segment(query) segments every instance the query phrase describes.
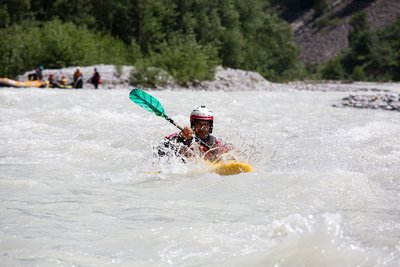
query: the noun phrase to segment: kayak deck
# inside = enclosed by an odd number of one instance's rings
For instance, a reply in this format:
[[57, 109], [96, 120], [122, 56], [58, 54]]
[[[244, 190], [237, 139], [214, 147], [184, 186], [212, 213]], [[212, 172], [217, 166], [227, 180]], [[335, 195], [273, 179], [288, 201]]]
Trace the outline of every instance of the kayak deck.
[[[206, 167], [204, 170], [204, 166], [200, 169], [198, 168], [192, 171], [195, 173], [203, 173], [204, 175], [204, 171], [211, 173], [214, 173], [222, 176], [235, 175], [243, 173], [246, 173], [253, 172], [253, 168], [250, 164], [242, 162], [233, 161], [221, 162], [217, 162], [215, 163], [206, 161]], [[164, 172], [160, 170], [156, 170], [154, 171], [146, 171], [143, 173], [153, 175], [162, 173]]]
[[236, 174], [252, 172], [253, 170], [252, 166], [249, 164], [242, 162], [231, 161], [227, 162], [210, 163], [210, 171], [217, 174], [222, 175], [236, 175]]

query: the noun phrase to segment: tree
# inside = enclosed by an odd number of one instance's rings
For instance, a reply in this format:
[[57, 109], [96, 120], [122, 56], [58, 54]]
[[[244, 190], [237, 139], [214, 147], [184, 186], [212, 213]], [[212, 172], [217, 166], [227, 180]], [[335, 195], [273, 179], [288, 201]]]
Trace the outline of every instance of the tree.
[[10, 16], [8, 12], [8, 7], [4, 5], [2, 6], [0, 6], [0, 28], [7, 27], [10, 23]]
[[314, 10], [317, 16], [320, 16], [327, 12], [329, 8], [329, 3], [328, 5], [327, 0], [314, 0], [313, 7]]
[[321, 72], [321, 74], [323, 79], [332, 80], [342, 80], [344, 77], [344, 69], [339, 59], [336, 59], [329, 61], [323, 68]]
[[97, 30], [99, 30], [107, 33], [110, 35], [115, 36], [126, 42], [130, 41], [128, 37], [133, 35], [132, 18], [129, 14], [132, 7], [131, 1], [113, 0], [105, 0], [99, 1], [93, 5], [93, 15], [96, 20]]
[[371, 47], [373, 46], [373, 35], [370, 31], [367, 18], [367, 14], [364, 12], [360, 12], [353, 16], [350, 22], [351, 30], [348, 37], [351, 52], [350, 53], [354, 65], [358, 65], [363, 64], [367, 61], [367, 58], [371, 51]]
[[285, 72], [297, 67], [298, 59], [298, 51], [293, 41], [290, 26], [278, 18], [273, 16], [267, 16], [260, 27], [257, 30], [256, 34], [250, 37], [245, 50], [245, 62], [243, 65], [244, 69], [257, 71], [265, 77], [270, 79], [277, 80], [284, 77]]
[[367, 77], [364, 70], [362, 66], [355, 66], [355, 68], [354, 68], [351, 76], [354, 81], [366, 81], [367, 79]]
[[28, 19], [32, 17], [32, 12], [30, 11], [31, 5], [30, 6], [31, 1], [29, 0], [2, 0], [0, 3], [0, 16], [1, 16], [7, 21], [4, 21], [0, 22], [0, 27], [3, 23], [3, 27], [8, 25], [9, 24], [18, 23], [26, 19]]

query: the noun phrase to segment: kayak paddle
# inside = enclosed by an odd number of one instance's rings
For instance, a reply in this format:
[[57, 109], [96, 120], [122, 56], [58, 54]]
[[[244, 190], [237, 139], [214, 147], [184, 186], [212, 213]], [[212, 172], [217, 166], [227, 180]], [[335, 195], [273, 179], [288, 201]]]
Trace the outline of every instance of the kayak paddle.
[[131, 101], [150, 112], [158, 116], [162, 117], [182, 131], [183, 129], [182, 127], [175, 123], [172, 119], [167, 116], [163, 107], [159, 101], [154, 97], [147, 93], [139, 89], [136, 88], [131, 91], [129, 96]]

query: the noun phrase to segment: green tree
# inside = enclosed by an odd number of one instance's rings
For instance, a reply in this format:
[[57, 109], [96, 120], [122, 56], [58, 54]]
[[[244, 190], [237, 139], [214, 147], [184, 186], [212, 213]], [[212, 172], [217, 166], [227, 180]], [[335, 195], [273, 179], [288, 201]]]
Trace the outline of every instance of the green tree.
[[221, 38], [224, 32], [225, 28], [222, 24], [220, 15], [219, 14], [219, 10], [214, 1], [210, 3], [205, 1], [196, 1], [193, 7], [192, 15], [193, 13], [195, 23], [194, 28], [194, 33], [198, 41], [205, 44], [210, 44], [220, 48], [221, 42]]
[[178, 0], [180, 1], [176, 1], [176, 25], [179, 30], [180, 28], [180, 33], [184, 34], [185, 35], [189, 34], [193, 34], [194, 29], [196, 24], [196, 20], [194, 16], [195, 2], [194, 0]]
[[324, 14], [328, 11], [329, 7], [327, 0], [314, 0], [313, 7], [314, 10], [317, 16], [320, 16]]
[[63, 23], [57, 20], [40, 24], [29, 22], [25, 22], [21, 24], [16, 24], [4, 29], [0, 29], [0, 76], [12, 77], [42, 64], [47, 68], [57, 68], [75, 65], [112, 64], [122, 65], [127, 64], [133, 50], [139, 59], [140, 55], [137, 50], [127, 47], [122, 41], [114, 39], [108, 35], [101, 35], [93, 33], [84, 27], [78, 27], [72, 23]]
[[354, 68], [351, 76], [354, 81], [365, 81], [367, 80], [367, 76], [362, 66], [355, 66], [355, 68]]
[[5, 5], [1, 6], [0, 7], [0, 28], [1, 28], [5, 27], [9, 25], [11, 20], [8, 11], [8, 7]]
[[153, 50], [167, 38], [166, 34], [170, 30], [166, 30], [172, 25], [164, 24], [164, 21], [169, 21], [169, 16], [173, 16], [174, 14], [175, 7], [174, 3], [169, 4], [165, 4], [165, 0], [143, 1], [137, 0], [135, 15], [137, 19], [135, 22], [135, 38], [144, 53], [148, 53]]
[[321, 73], [323, 79], [332, 80], [341, 80], [344, 78], [345, 72], [343, 66], [340, 61], [339, 59], [334, 59], [325, 64], [325, 66], [323, 66]]
[[136, 14], [135, 1], [125, 0], [101, 0], [103, 1], [98, 1], [93, 4], [93, 15], [96, 20], [96, 25], [95, 29], [106, 33], [112, 36], [119, 38], [127, 44], [129, 44], [134, 36], [135, 30], [137, 27], [134, 22], [137, 21]]
[[0, 2], [0, 28], [8, 27], [10, 25], [20, 23], [23, 21], [32, 17], [32, 13], [30, 10], [30, 0], [3, 0], [1, 1]]
[[353, 16], [350, 22], [351, 30], [348, 37], [349, 42], [350, 46], [350, 52], [348, 58], [350, 64], [352, 69], [356, 65], [363, 65], [368, 59], [369, 54], [371, 53], [371, 49], [373, 45], [374, 39], [373, 35], [370, 31], [367, 18], [367, 14], [364, 12], [360, 12]]
[[386, 74], [392, 79], [398, 81], [400, 80], [400, 18], [394, 24], [384, 30], [377, 33], [378, 41], [371, 52], [371, 62], [368, 66], [368, 71], [372, 73], [377, 77]]
[[13, 77], [27, 70], [31, 69], [37, 65], [40, 59], [39, 52], [41, 48], [40, 35], [39, 29], [32, 23], [24, 23], [20, 24], [15, 24], [3, 29], [0, 29], [0, 77]]
[[350, 48], [348, 52], [343, 55], [342, 61], [349, 76], [353, 77], [353, 79], [365, 80], [367, 76], [368, 79], [381, 80], [386, 80], [391, 79], [398, 80], [399, 67], [400, 33], [400, 20], [385, 30], [377, 32], [373, 32], [369, 30], [366, 14], [364, 13], [359, 13], [351, 19], [352, 30], [349, 35]]
[[263, 22], [263, 26], [257, 29], [257, 34], [251, 37], [246, 46], [246, 57], [245, 62], [243, 65], [244, 69], [257, 71], [263, 75], [263, 76], [273, 80], [285, 79], [284, 76], [286, 72], [298, 67], [298, 51], [293, 41], [291, 30], [289, 25], [283, 22], [275, 16], [267, 16]]

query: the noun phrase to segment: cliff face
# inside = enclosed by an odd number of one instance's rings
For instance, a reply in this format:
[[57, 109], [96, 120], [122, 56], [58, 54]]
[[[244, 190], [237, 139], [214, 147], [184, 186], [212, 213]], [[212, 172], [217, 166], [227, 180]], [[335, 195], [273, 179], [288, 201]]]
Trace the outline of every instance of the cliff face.
[[323, 63], [336, 56], [348, 46], [348, 41], [347, 39], [350, 28], [349, 22], [352, 16], [357, 12], [364, 11], [368, 14], [368, 20], [371, 30], [381, 29], [390, 25], [396, 21], [400, 16], [400, 0], [328, 0], [329, 8], [326, 14], [320, 16], [316, 16], [315, 11], [311, 9], [290, 20], [296, 43], [301, 49], [300, 58], [305, 63]]

